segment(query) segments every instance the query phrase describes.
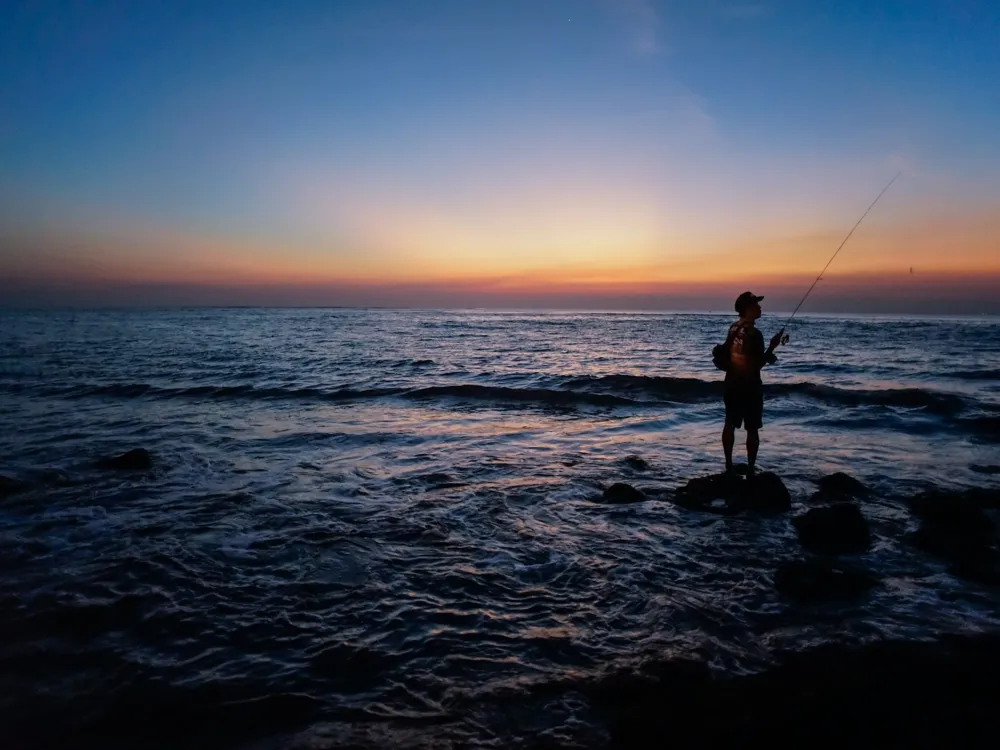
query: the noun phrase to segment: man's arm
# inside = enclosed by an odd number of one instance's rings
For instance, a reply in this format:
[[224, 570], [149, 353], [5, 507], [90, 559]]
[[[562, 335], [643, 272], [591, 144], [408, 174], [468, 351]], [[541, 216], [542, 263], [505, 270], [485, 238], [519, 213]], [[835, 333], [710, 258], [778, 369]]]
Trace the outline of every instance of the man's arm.
[[[769, 346], [764, 354], [764, 359], [766, 364], [773, 364], [777, 362], [777, 356], [772, 352], [780, 345], [782, 333], [780, 331], [772, 338]], [[761, 347], [763, 344], [763, 337], [760, 333]]]
[[772, 346], [765, 350], [763, 335], [759, 330], [754, 329], [753, 334], [750, 338], [750, 347], [749, 357], [757, 369], [761, 369], [768, 364], [773, 364], [778, 360], [772, 351], [776, 345], [774, 339], [772, 339]]

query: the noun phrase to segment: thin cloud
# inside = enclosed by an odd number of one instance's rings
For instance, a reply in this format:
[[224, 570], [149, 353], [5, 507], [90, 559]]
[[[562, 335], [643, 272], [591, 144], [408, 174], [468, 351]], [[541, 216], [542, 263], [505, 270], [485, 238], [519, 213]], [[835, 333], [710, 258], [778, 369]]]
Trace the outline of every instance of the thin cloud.
[[630, 47], [633, 52], [645, 56], [654, 56], [660, 54], [664, 49], [661, 37], [662, 20], [660, 12], [651, 0], [612, 0], [611, 5], [614, 9], [624, 20], [630, 35]]
[[707, 100], [693, 93], [689, 92], [684, 94], [677, 99], [677, 111], [682, 129], [689, 134], [701, 138], [712, 138], [718, 134], [718, 125], [716, 119], [707, 111]]

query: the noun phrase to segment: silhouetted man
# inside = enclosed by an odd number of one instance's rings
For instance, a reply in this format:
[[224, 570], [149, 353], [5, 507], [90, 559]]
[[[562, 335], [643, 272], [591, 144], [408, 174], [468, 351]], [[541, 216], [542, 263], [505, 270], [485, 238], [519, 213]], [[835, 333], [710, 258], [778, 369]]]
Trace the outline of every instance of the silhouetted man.
[[764, 298], [746, 291], [737, 298], [735, 308], [741, 317], [730, 326], [726, 342], [729, 350], [729, 364], [725, 377], [724, 394], [726, 417], [722, 438], [727, 472], [733, 471], [732, 454], [735, 428], [744, 427], [747, 434], [746, 443], [749, 475], [753, 474], [759, 446], [759, 430], [762, 425], [763, 403], [763, 389], [760, 373], [762, 368], [777, 361], [773, 351], [780, 343], [781, 336], [780, 332], [771, 339], [769, 348], [765, 350], [763, 336], [755, 326], [755, 321], [762, 315], [760, 303]]

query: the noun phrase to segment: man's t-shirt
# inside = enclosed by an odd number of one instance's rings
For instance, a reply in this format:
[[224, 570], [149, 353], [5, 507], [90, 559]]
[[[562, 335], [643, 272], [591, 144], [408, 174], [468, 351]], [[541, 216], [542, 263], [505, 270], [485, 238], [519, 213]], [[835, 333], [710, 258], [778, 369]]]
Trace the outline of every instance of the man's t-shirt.
[[761, 386], [760, 371], [766, 360], [766, 352], [762, 333], [751, 322], [739, 319], [730, 326], [728, 337], [730, 344], [730, 365], [726, 375], [726, 383], [730, 385], [745, 386]]

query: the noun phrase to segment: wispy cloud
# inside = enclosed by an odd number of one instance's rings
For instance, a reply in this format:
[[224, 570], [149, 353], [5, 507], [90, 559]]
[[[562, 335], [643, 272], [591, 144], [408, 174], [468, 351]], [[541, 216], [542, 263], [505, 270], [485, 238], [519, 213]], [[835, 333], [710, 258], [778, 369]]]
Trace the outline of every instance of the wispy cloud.
[[664, 49], [661, 34], [662, 20], [660, 12], [652, 0], [610, 0], [610, 4], [623, 20], [630, 36], [630, 49], [639, 55], [652, 56], [660, 54]]
[[724, 6], [720, 12], [720, 16], [725, 20], [730, 21], [749, 20], [759, 18], [770, 13], [770, 8], [763, 4], [750, 4], [744, 3], [736, 4], [732, 3]]
[[688, 134], [702, 139], [715, 137], [718, 133], [718, 125], [716, 119], [707, 111], [707, 100], [691, 92], [686, 92], [677, 98], [677, 110], [681, 127]]

